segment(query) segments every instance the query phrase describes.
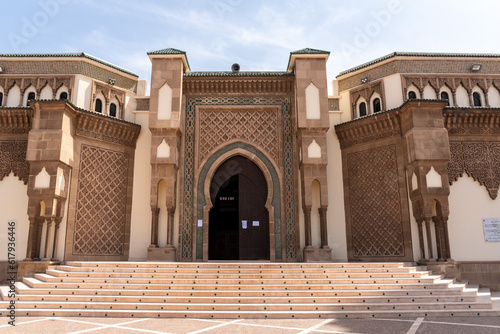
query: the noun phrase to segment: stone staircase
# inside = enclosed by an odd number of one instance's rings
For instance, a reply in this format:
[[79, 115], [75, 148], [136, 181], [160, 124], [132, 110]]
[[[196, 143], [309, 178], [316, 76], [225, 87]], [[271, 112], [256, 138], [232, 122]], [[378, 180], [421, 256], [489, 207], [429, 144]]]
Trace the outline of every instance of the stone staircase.
[[[318, 318], [456, 316], [500, 315], [492, 309], [490, 292], [479, 293], [477, 289], [429, 273], [422, 268], [403, 263], [243, 263], [214, 262], [203, 263], [103, 262], [69, 262], [65, 265], [50, 266], [45, 274], [36, 274], [34, 278], [26, 278], [16, 284], [15, 308], [17, 316], [125, 317], [228, 318]], [[0, 289], [0, 315], [5, 312], [9, 302], [7, 286]]]

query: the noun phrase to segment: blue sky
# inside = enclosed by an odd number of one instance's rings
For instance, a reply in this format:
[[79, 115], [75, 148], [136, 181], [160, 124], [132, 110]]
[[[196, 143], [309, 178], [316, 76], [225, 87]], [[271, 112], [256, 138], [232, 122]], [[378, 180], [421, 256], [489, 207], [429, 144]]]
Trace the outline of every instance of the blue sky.
[[285, 71], [291, 51], [307, 47], [331, 51], [327, 67], [329, 82], [341, 71], [395, 51], [490, 53], [500, 53], [498, 21], [500, 21], [500, 1], [494, 0], [353, 0], [349, 1], [341, 0], [175, 0], [23, 0], [5, 2], [2, 7], [2, 25], [5, 31], [0, 36], [0, 53], [77, 52], [85, 52], [135, 72], [143, 79], [150, 81], [150, 62], [146, 52], [171, 47], [186, 51], [192, 71], [230, 70], [231, 63], [240, 63], [242, 71], [265, 70]]

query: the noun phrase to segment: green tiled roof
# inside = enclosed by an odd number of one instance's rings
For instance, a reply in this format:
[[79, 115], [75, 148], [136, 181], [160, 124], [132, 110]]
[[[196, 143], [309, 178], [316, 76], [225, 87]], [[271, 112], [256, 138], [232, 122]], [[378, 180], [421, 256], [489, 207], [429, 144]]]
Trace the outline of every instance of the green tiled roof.
[[186, 53], [187, 52], [183, 51], [173, 48], [167, 48], [162, 50], [152, 51], [147, 53], [148, 55], [165, 54], [182, 54], [186, 55]]
[[138, 75], [132, 72], [113, 64], [83, 52], [77, 53], [20, 53], [4, 54], [0, 54], [0, 58], [5, 57], [5, 58], [10, 57], [19, 57], [17, 58], [26, 57], [72, 57], [79, 58], [77, 57], [86, 58], [95, 61], [99, 63], [133, 76], [138, 77]]
[[186, 52], [184, 51], [173, 48], [168, 48], [164, 49], [155, 51], [147, 52], [148, 56], [155, 55], [184, 55], [185, 60], [185, 64], [187, 67], [187, 72], [191, 71], [190, 70], [190, 66], [187, 57]]
[[282, 76], [293, 76], [293, 73], [285, 72], [260, 72], [256, 71], [250, 72], [239, 72], [221, 71], [217, 72], [189, 72], [184, 74], [184, 76], [191, 77], [260, 77], [265, 76], [263, 77]]
[[337, 77], [353, 72], [372, 65], [386, 60], [391, 58], [398, 57], [442, 57], [465, 58], [500, 58], [500, 54], [494, 54], [464, 53], [436, 53], [414, 52], [394, 52], [384, 56], [365, 63], [344, 71], [340, 72]]
[[330, 52], [328, 51], [321, 50], [309, 48], [305, 48], [303, 49], [294, 51], [290, 53], [291, 55], [298, 54], [330, 54]]

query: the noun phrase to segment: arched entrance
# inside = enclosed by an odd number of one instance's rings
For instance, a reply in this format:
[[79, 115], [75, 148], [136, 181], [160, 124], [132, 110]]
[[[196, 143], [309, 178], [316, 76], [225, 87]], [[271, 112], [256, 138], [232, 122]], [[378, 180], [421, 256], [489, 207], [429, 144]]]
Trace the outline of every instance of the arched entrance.
[[209, 260], [266, 260], [270, 259], [269, 234], [269, 214], [265, 206], [268, 196], [268, 186], [263, 173], [255, 163], [244, 157], [238, 155], [230, 158], [220, 165], [212, 178], [210, 186], [210, 198], [213, 206], [209, 214]]

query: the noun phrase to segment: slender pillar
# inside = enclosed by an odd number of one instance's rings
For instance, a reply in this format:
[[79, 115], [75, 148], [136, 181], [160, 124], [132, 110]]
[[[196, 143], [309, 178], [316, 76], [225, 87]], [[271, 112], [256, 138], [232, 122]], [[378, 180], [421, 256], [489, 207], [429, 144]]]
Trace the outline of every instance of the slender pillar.
[[469, 96], [470, 104], [471, 107], [474, 107], [474, 105], [473, 92], [471, 92], [473, 91], [469, 92]]
[[55, 225], [53, 243], [53, 249], [52, 260], [57, 260], [56, 255], [57, 257], [57, 248], [59, 233], [59, 228], [62, 218], [56, 218], [54, 221]]
[[152, 217], [151, 236], [151, 246], [149, 247], [158, 247], [158, 222], [160, 209], [157, 207], [152, 207]]
[[426, 233], [427, 240], [428, 258], [429, 261], [434, 261], [434, 258], [432, 248], [432, 241], [430, 225], [431, 218], [427, 217], [425, 217]]
[[50, 253], [50, 243], [51, 233], [51, 229], [53, 222], [52, 218], [51, 220], [47, 220], [46, 229], [46, 236], [45, 243], [44, 256], [43, 260], [45, 261], [49, 261], [50, 259], [49, 255]]
[[426, 260], [424, 243], [423, 230], [423, 220], [421, 219], [417, 221], [419, 238], [420, 251], [422, 260]]
[[444, 237], [445, 247], [446, 252], [445, 256], [444, 256], [447, 261], [450, 260], [452, 260], [450, 248], [449, 238], [448, 229], [448, 218], [447, 216], [443, 216], [442, 219], [442, 225]]
[[320, 223], [321, 243], [321, 248], [328, 247], [328, 239], [327, 226], [326, 215], [327, 207], [321, 207], [317, 210], [319, 211]]
[[311, 225], [311, 207], [308, 206], [304, 206], [303, 209], [304, 214], [305, 230], [305, 246], [308, 247], [312, 247]]
[[29, 230], [28, 241], [26, 257], [25, 261], [29, 261], [34, 259], [36, 256], [36, 246], [37, 242], [36, 238], [38, 233], [37, 228], [38, 228], [37, 219], [34, 217], [29, 217]]
[[485, 93], [484, 94], [485, 102], [485, 106], [489, 108], [491, 107], [489, 100], [488, 91]]
[[434, 224], [436, 238], [436, 242], [438, 262], [443, 262], [444, 260], [443, 254], [444, 250], [444, 246], [443, 248], [444, 243], [443, 241], [442, 226], [440, 218], [437, 216], [431, 217]]
[[453, 103], [454, 107], [458, 107], [457, 99], [456, 90], [454, 90], [452, 91], [453, 99]]
[[172, 247], [173, 243], [174, 221], [175, 208], [168, 208], [167, 211], [168, 215], [167, 228], [167, 245]]
[[43, 217], [38, 217], [37, 220], [37, 232], [36, 236], [35, 253], [35, 257], [32, 259], [36, 260], [40, 260], [41, 258], [41, 245], [42, 233], [43, 223], [45, 222], [45, 218]]

